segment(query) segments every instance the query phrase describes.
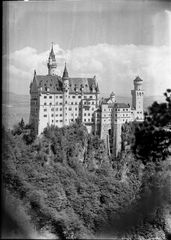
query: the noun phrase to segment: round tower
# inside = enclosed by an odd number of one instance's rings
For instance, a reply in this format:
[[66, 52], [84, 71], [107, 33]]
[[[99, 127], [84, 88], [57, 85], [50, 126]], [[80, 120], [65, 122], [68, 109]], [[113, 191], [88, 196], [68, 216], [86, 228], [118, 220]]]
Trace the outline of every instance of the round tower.
[[47, 65], [48, 69], [48, 75], [55, 75], [55, 73], [57, 66], [56, 60], [53, 48], [53, 42], [52, 45], [51, 52], [50, 52]]
[[139, 121], [143, 121], [144, 117], [143, 105], [144, 95], [143, 86], [142, 88], [143, 80], [138, 76], [137, 76], [134, 81], [134, 90], [131, 91], [132, 97], [132, 108], [134, 111], [135, 120]]
[[110, 94], [110, 100], [111, 98], [112, 102], [116, 102], [115, 95], [113, 92]]

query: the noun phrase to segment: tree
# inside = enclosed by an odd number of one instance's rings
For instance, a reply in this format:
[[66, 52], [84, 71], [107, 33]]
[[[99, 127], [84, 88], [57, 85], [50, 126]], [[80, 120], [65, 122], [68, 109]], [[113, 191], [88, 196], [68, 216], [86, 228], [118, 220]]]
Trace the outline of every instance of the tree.
[[171, 127], [170, 129], [171, 123], [171, 89], [167, 89], [165, 93], [164, 94], [166, 97], [166, 102], [164, 103], [160, 103], [154, 102], [149, 108], [147, 113], [145, 113], [145, 118], [143, 123], [137, 125], [136, 129], [135, 130], [135, 143], [133, 147], [134, 151], [134, 153], [138, 156], [143, 158], [145, 162], [150, 160], [151, 161], [157, 162], [161, 160], [165, 160], [170, 153], [169, 146], [170, 148], [171, 142]]

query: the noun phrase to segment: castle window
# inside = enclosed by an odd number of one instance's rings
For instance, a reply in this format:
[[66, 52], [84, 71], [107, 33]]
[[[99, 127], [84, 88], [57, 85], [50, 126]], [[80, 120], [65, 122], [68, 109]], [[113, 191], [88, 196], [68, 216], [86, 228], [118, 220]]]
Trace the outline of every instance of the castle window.
[[79, 98], [81, 98], [80, 94], [78, 97]]
[[62, 108], [60, 108], [60, 111], [62, 111]]
[[62, 98], [62, 96], [59, 97]]
[[91, 109], [94, 110], [94, 108]]
[[86, 113], [84, 113], [84, 116], [86, 116]]
[[58, 120], [55, 121], [58, 122]]
[[44, 96], [44, 99], [48, 97], [46, 96]]
[[72, 96], [72, 98], [75, 98], [75, 96]]
[[58, 96], [55, 97], [58, 98]]
[[52, 96], [49, 96], [50, 99], [52, 99]]
[[92, 99], [92, 96], [89, 97]]
[[48, 104], [46, 103], [45, 101], [44, 105]]
[[69, 111], [73, 110], [71, 109], [73, 108], [69, 108]]
[[90, 122], [90, 119], [87, 120]]
[[84, 96], [84, 99], [87, 99], [87, 96]]
[[56, 105], [58, 105], [58, 102], [56, 102]]
[[47, 117], [47, 115], [44, 115], [44, 117]]
[[58, 111], [58, 108], [56, 108], [56, 111]]
[[90, 113], [88, 113], [88, 116], [90, 116]]
[[62, 120], [59, 121], [62, 122]]
[[86, 122], [86, 119], [84, 119], [84, 122]]
[[51, 108], [51, 111], [54, 111], [54, 108]]
[[122, 110], [125, 111], [125, 109]]
[[77, 108], [74, 109], [77, 110]]
[[44, 109], [44, 111], [47, 111], [47, 109]]
[[52, 105], [52, 103], [49, 103], [49, 105]]
[[62, 102], [59, 104], [62, 105]]
[[67, 104], [67, 101], [65, 101], [65, 104]]
[[55, 115], [51, 114], [51, 118], [52, 117]]
[[56, 117], [58, 117], [58, 114], [56, 114]]
[[62, 116], [62, 114], [59, 115]]
[[52, 122], [53, 124], [53, 119]]

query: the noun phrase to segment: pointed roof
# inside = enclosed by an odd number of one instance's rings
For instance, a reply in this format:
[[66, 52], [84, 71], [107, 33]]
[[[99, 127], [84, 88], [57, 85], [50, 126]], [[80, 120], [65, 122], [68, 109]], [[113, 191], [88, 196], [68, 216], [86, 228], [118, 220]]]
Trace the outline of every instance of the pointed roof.
[[110, 97], [116, 96], [115, 95], [113, 91], [112, 92], [110, 95]]
[[137, 76], [134, 81], [135, 82], [139, 82], [144, 81], [138, 76]]
[[52, 41], [51, 53], [50, 51], [49, 58], [55, 59], [55, 56], [53, 48], [53, 43]]
[[65, 61], [65, 66], [63, 74], [63, 78], [68, 78], [68, 72], [66, 67], [66, 63]]

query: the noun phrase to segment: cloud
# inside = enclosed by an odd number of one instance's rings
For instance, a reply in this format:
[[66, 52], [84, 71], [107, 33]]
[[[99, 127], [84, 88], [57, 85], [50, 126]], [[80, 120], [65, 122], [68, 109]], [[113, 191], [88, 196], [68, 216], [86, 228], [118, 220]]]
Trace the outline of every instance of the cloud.
[[[138, 74], [144, 81], [144, 87], [146, 95], [162, 95], [165, 90], [170, 87], [171, 73], [171, 49], [167, 46], [148, 46], [138, 45], [140, 46], [132, 45], [121, 45], [117, 46], [104, 43], [91, 46], [75, 48], [71, 50], [64, 50], [58, 44], [54, 45], [54, 53], [55, 51], [58, 66], [57, 69], [57, 74], [61, 75], [64, 67], [64, 62], [66, 61], [70, 77], [92, 77], [95, 75], [99, 83], [100, 89], [103, 94], [109, 94], [112, 90], [118, 95], [130, 95], [130, 92], [133, 86], [133, 80]], [[39, 53], [38, 53], [36, 49], [30, 47], [26, 47], [12, 53], [8, 57], [9, 85], [10, 91], [18, 93], [29, 94], [29, 85], [32, 80], [34, 68], [38, 74], [47, 74], [47, 61], [49, 53], [49, 50]]]

